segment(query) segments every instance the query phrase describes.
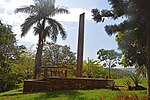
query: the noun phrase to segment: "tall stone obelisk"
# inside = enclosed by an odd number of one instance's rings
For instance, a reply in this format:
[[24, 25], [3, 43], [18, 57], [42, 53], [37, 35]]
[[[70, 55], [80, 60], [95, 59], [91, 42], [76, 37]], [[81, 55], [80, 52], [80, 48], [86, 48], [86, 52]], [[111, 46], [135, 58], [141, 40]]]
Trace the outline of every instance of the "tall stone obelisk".
[[77, 57], [77, 61], [76, 72], [76, 77], [82, 77], [82, 73], [83, 59], [83, 54], [84, 48], [83, 50], [84, 46], [84, 21], [85, 13], [81, 13], [83, 14], [80, 14], [79, 25], [78, 41]]

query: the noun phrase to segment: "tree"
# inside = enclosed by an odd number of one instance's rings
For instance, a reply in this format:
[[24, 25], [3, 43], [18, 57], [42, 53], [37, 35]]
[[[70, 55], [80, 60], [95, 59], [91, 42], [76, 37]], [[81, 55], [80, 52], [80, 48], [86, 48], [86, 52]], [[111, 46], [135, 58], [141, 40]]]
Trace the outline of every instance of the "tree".
[[59, 45], [55, 43], [51, 42], [47, 42], [43, 49], [43, 53], [42, 60], [44, 65], [47, 66], [52, 65], [56, 65], [58, 67], [67, 67], [73, 69], [71, 70], [70, 70], [68, 74], [70, 78], [71, 77], [75, 75], [76, 56], [75, 58], [75, 54], [77, 54], [71, 51], [69, 46], [66, 45], [62, 46], [64, 45]]
[[16, 74], [18, 82], [21, 82], [25, 80], [33, 78], [33, 69], [35, 57], [35, 54], [33, 52], [29, 51], [28, 52], [25, 48], [25, 52], [20, 53], [18, 56], [18, 58], [11, 61], [10, 60], [10, 64], [12, 68], [12, 72]]
[[2, 22], [1, 24], [1, 20], [0, 22], [0, 54], [2, 54], [5, 58], [9, 59], [7, 58], [11, 58], [14, 53], [14, 51], [16, 44], [16, 39], [15, 36], [17, 35], [13, 34], [13, 33], [9, 27], [8, 28], [6, 24], [5, 26]]
[[103, 77], [104, 78], [105, 77], [107, 73], [100, 63], [100, 61], [91, 59], [88, 58], [88, 59], [83, 62], [83, 74], [85, 77], [92, 78], [98, 78]]
[[109, 75], [108, 73], [109, 77], [110, 78], [111, 78], [110, 69], [111, 67], [115, 67], [116, 65], [117, 64], [118, 64], [121, 57], [121, 54], [118, 53], [113, 50], [109, 50], [101, 49], [97, 52], [98, 58], [99, 59], [101, 59], [99, 60], [103, 62], [103, 66], [110, 68], [109, 69]]
[[34, 35], [39, 35], [39, 37], [37, 51], [35, 59], [34, 79], [35, 78], [37, 77], [37, 67], [41, 66], [42, 64], [42, 52], [44, 43], [46, 39], [46, 37], [50, 37], [52, 40], [56, 42], [57, 38], [57, 36], [59, 33], [64, 40], [66, 38], [66, 34], [64, 29], [60, 23], [50, 17], [56, 16], [54, 15], [63, 13], [67, 14], [70, 12], [64, 7], [55, 7], [55, 0], [34, 0], [34, 5], [26, 6], [20, 7], [22, 8], [17, 8], [15, 11], [15, 13], [17, 13], [21, 12], [29, 14], [29, 17], [25, 19], [25, 21], [21, 26], [22, 31], [21, 36], [22, 37], [26, 35], [32, 26], [36, 24], [36, 27], [34, 27]]
[[45, 46], [44, 45], [43, 56], [43, 64], [48, 66], [49, 65], [56, 65], [58, 67], [70, 67], [75, 66], [76, 62], [76, 60], [75, 53], [71, 51], [69, 46], [65, 45], [64, 46], [53, 43], [47, 42]]
[[[129, 64], [135, 64], [135, 63], [141, 66], [146, 66], [148, 79], [148, 89], [147, 87], [148, 93], [147, 91], [149, 100], [150, 98], [150, 44], [149, 46], [150, 38], [150, 23], [149, 19], [150, 17], [150, 13], [149, 11], [150, 7], [149, 5], [150, 1], [148, 0], [143, 1], [141, 0], [109, 0], [107, 1], [112, 5], [112, 9], [107, 11], [103, 13], [98, 10], [99, 9], [94, 9], [92, 10], [94, 18], [93, 16], [93, 19], [97, 22], [101, 22], [104, 17], [110, 17], [114, 19], [116, 19], [123, 16], [126, 16], [126, 20], [123, 22], [117, 25], [107, 25], [105, 28], [106, 32], [110, 35], [111, 35], [114, 33], [120, 32], [119, 35], [124, 37], [129, 36], [128, 39], [129, 41], [130, 39], [130, 45], [126, 40], [126, 38], [122, 38], [119, 42], [119, 43], [128, 44], [127, 46], [127, 50], [123, 45], [122, 48], [123, 54], [125, 55], [125, 59], [131, 63]], [[129, 37], [132, 36], [134, 37]]]
[[0, 22], [0, 92], [2, 92], [12, 89], [16, 86], [17, 81], [16, 80], [16, 76], [14, 72], [13, 74], [9, 61], [15, 58], [16, 56], [14, 55], [18, 52], [15, 52], [16, 48], [16, 40], [15, 35], [8, 26], [3, 24], [3, 23]]

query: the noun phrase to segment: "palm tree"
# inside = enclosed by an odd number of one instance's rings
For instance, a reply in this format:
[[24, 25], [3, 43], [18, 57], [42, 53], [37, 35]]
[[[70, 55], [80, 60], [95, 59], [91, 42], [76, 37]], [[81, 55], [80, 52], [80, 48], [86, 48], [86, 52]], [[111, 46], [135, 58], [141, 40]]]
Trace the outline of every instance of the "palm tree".
[[37, 78], [37, 71], [38, 73], [37, 67], [41, 66], [42, 65], [42, 61], [41, 60], [43, 47], [45, 40], [46, 42], [46, 37], [50, 37], [54, 42], [56, 42], [58, 34], [60, 34], [62, 38], [62, 39], [66, 39], [66, 33], [64, 29], [60, 23], [53, 19], [51, 18], [57, 14], [61, 14], [62, 13], [67, 14], [70, 12], [64, 7], [55, 7], [55, 0], [34, 0], [34, 5], [24, 6], [21, 7], [16, 9], [15, 12], [15, 13], [19, 13], [20, 12], [29, 14], [28, 18], [26, 18], [24, 22], [21, 26], [22, 31], [21, 36], [22, 37], [26, 35], [33, 25], [36, 25], [36, 27], [34, 27], [34, 35], [38, 35], [39, 36], [38, 43], [37, 51], [35, 59], [34, 74], [34, 78]]

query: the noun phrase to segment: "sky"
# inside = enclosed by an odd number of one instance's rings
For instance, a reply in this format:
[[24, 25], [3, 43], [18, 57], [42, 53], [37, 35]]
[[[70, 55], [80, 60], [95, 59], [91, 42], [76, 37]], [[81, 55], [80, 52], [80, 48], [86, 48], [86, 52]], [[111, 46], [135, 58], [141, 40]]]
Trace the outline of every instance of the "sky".
[[[119, 20], [114, 21], [110, 19], [105, 20], [105, 22], [101, 23], [96, 23], [92, 20], [91, 11], [93, 8], [106, 9], [111, 9], [111, 7], [108, 3], [107, 0], [56, 0], [56, 6], [65, 6], [70, 12], [70, 14], [60, 14], [53, 17], [55, 19], [61, 23], [65, 29], [67, 35], [67, 39], [66, 40], [62, 40], [59, 35], [57, 42], [57, 43], [62, 45], [66, 45], [70, 46], [70, 47], [73, 52], [77, 52], [78, 29], [79, 23], [79, 15], [85, 12], [85, 23], [84, 50], [84, 59], [87, 59], [88, 57], [91, 59], [95, 59], [97, 58], [97, 54], [96, 54], [98, 50], [103, 48], [106, 49], [113, 49], [117, 50], [117, 44], [115, 41], [115, 36], [109, 37], [111, 36], [108, 36], [104, 29], [105, 25], [116, 24], [120, 22], [121, 22], [122, 19], [117, 19]], [[0, 0], [0, 19], [3, 23], [8, 24], [13, 26], [13, 30], [14, 34], [17, 34], [16, 38], [17, 38], [19, 46], [20, 45], [24, 45], [29, 48], [32, 46], [36, 47], [36, 45], [38, 41], [38, 36], [34, 36], [33, 34], [33, 30], [31, 29], [26, 36], [22, 38], [20, 37], [21, 31], [20, 26], [28, 16], [28, 14], [25, 14], [21, 13], [15, 14], [14, 11], [15, 9], [20, 7], [24, 5], [29, 5], [33, 4], [33, 1], [31, 0]], [[49, 37], [47, 40], [50, 41]]]

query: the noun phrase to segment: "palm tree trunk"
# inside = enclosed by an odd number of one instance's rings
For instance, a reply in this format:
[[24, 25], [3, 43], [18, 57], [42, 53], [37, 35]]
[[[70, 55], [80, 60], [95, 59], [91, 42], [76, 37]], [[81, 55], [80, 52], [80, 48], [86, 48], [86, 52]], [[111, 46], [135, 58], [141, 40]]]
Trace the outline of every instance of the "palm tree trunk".
[[42, 64], [42, 54], [44, 42], [44, 31], [45, 23], [45, 19], [43, 19], [42, 24], [42, 30], [40, 34], [39, 35], [39, 39], [37, 51], [35, 61], [34, 71], [34, 75], [33, 78], [36, 79], [37, 79], [38, 70], [38, 66], [39, 68]]
[[40, 34], [39, 37], [39, 41], [37, 51], [35, 60], [34, 73], [34, 79], [38, 78], [37, 77], [38, 71], [38, 66], [39, 68], [42, 64], [42, 55], [43, 45], [43, 41], [40, 37]]

